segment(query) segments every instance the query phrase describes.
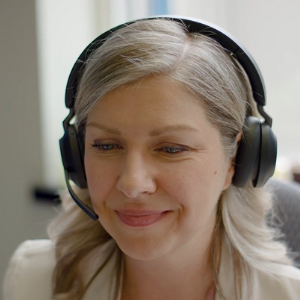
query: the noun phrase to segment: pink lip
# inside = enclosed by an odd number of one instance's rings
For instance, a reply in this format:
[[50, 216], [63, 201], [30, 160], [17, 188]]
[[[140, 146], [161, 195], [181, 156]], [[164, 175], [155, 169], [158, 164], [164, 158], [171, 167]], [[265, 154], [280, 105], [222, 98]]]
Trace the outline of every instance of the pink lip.
[[133, 227], [145, 227], [153, 224], [159, 221], [167, 212], [168, 211], [148, 211], [142, 210], [144, 211], [138, 210], [120, 210], [116, 211], [121, 221], [126, 224]]

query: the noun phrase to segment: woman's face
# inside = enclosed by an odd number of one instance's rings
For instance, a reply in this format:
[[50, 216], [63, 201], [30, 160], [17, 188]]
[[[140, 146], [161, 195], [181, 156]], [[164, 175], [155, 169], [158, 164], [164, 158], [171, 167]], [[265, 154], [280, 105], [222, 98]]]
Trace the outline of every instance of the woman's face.
[[197, 249], [208, 248], [215, 222], [217, 202], [222, 191], [230, 185], [233, 171], [230, 161], [225, 157], [218, 130], [209, 123], [197, 99], [178, 84], [166, 77], [144, 79], [141, 83], [119, 88], [107, 94], [95, 107], [87, 119], [85, 150], [85, 164], [88, 186], [93, 205], [101, 223], [107, 231], [116, 241], [123, 252], [130, 257], [138, 259], [153, 259], [168, 254], [181, 252], [186, 254]]

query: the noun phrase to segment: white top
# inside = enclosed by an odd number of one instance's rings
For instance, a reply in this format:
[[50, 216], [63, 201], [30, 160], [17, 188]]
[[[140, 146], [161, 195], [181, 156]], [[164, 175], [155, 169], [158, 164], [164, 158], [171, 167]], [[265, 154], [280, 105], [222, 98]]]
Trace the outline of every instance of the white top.
[[[11, 259], [4, 283], [4, 300], [51, 300], [51, 291], [52, 273], [55, 266], [54, 244], [49, 240], [34, 240], [22, 243], [16, 251]], [[294, 267], [278, 265], [274, 267], [280, 271], [281, 276], [277, 278], [255, 270], [254, 273], [251, 299], [241, 299], [244, 300], [300, 300], [300, 270]], [[112, 260], [108, 263], [99, 275], [97, 276], [85, 295], [84, 300], [120, 300], [120, 291], [117, 299], [113, 299], [111, 293], [111, 284], [115, 285], [115, 277], [119, 275], [113, 274], [113, 267], [117, 256], [113, 256]], [[224, 246], [222, 250], [222, 254], [220, 268], [219, 281], [226, 300], [230, 300], [234, 299], [233, 277], [232, 262], [229, 253], [228, 247]], [[113, 240], [107, 243], [102, 249], [105, 254], [116, 246]], [[93, 262], [94, 267], [97, 268], [102, 261]], [[96, 259], [101, 260], [101, 255], [97, 255]], [[218, 294], [214, 300], [220, 300]], [[107, 278], [113, 278], [112, 282]]]

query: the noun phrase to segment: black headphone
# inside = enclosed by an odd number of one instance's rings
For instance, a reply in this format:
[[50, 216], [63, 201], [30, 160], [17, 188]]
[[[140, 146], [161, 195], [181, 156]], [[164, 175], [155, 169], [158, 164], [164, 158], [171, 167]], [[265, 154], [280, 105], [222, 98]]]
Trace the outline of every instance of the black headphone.
[[[242, 140], [239, 145], [235, 162], [235, 173], [232, 182], [236, 187], [245, 187], [250, 181], [254, 187], [260, 187], [264, 185], [269, 178], [273, 175], [275, 168], [277, 152], [277, 143], [276, 138], [271, 128], [272, 124], [272, 120], [262, 108], [266, 105], [264, 83], [258, 67], [253, 59], [242, 46], [241, 46], [228, 34], [221, 29], [211, 24], [194, 19], [169, 16], [160, 16], [147, 19], [167, 19], [183, 23], [190, 32], [196, 32], [208, 36], [216, 41], [238, 61], [245, 71], [251, 84], [254, 98], [257, 104], [258, 111], [264, 119], [264, 122], [253, 116], [246, 117]], [[83, 160], [83, 151], [81, 142], [74, 125], [70, 123], [75, 114], [74, 111], [74, 106], [76, 99], [78, 84], [87, 59], [103, 44], [106, 38], [119, 29], [131, 24], [146, 19], [141, 19], [120, 25], [102, 34], [86, 47], [75, 63], [69, 76], [66, 89], [65, 101], [66, 107], [70, 109], [70, 113], [63, 122], [64, 134], [60, 141], [60, 147], [67, 186], [72, 197], [79, 207], [94, 220], [98, 218], [97, 214], [88, 206], [81, 201], [73, 190], [69, 181], [72, 180], [79, 188], [87, 188], [86, 178]]]

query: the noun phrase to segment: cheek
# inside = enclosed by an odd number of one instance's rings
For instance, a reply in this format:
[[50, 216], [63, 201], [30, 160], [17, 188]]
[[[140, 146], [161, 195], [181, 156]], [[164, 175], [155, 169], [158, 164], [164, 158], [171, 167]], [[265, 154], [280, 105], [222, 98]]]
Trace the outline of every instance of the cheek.
[[[181, 171], [169, 169], [162, 184], [166, 189], [168, 194], [171, 195], [174, 200], [179, 203], [183, 210], [196, 217], [201, 216], [204, 214], [209, 214], [214, 211], [223, 189], [225, 177], [225, 169], [220, 167], [217, 163], [203, 164], [202, 163], [198, 164], [194, 162], [190, 165], [188, 165], [184, 168], [181, 168]], [[222, 162], [223, 166], [224, 162]]]
[[203, 204], [203, 200], [207, 198], [208, 191], [209, 187], [208, 184], [207, 175], [203, 174], [199, 169], [194, 166], [186, 167], [179, 170], [176, 168], [171, 168], [166, 172], [162, 172], [160, 177], [159, 184], [169, 195], [185, 209], [189, 209], [196, 205], [198, 206]]
[[213, 164], [204, 164], [192, 162], [192, 163], [184, 167], [178, 169], [176, 168], [169, 170], [165, 180], [168, 182], [168, 186], [176, 193], [185, 191], [191, 194], [196, 194], [200, 195], [209, 193], [212, 191], [220, 190], [224, 179], [224, 171], [220, 169], [217, 165]]
[[216, 184], [218, 173], [213, 169], [202, 168], [200, 169], [194, 166], [191, 168], [185, 169], [185, 171], [177, 172], [177, 177], [175, 172], [170, 172], [170, 177], [167, 185], [165, 182], [164, 186], [168, 188], [167, 193], [176, 203], [180, 208], [178, 218], [178, 226], [174, 227], [177, 232], [181, 232], [188, 239], [195, 234], [200, 237], [201, 237], [202, 241], [209, 237], [214, 227], [215, 223], [216, 210], [221, 190], [219, 187], [221, 184]]
[[97, 206], [97, 203], [101, 202], [111, 190], [115, 184], [115, 173], [112, 167], [108, 168], [103, 164], [100, 165], [97, 161], [92, 159], [86, 158], [85, 161], [85, 168], [89, 193], [93, 204]]

